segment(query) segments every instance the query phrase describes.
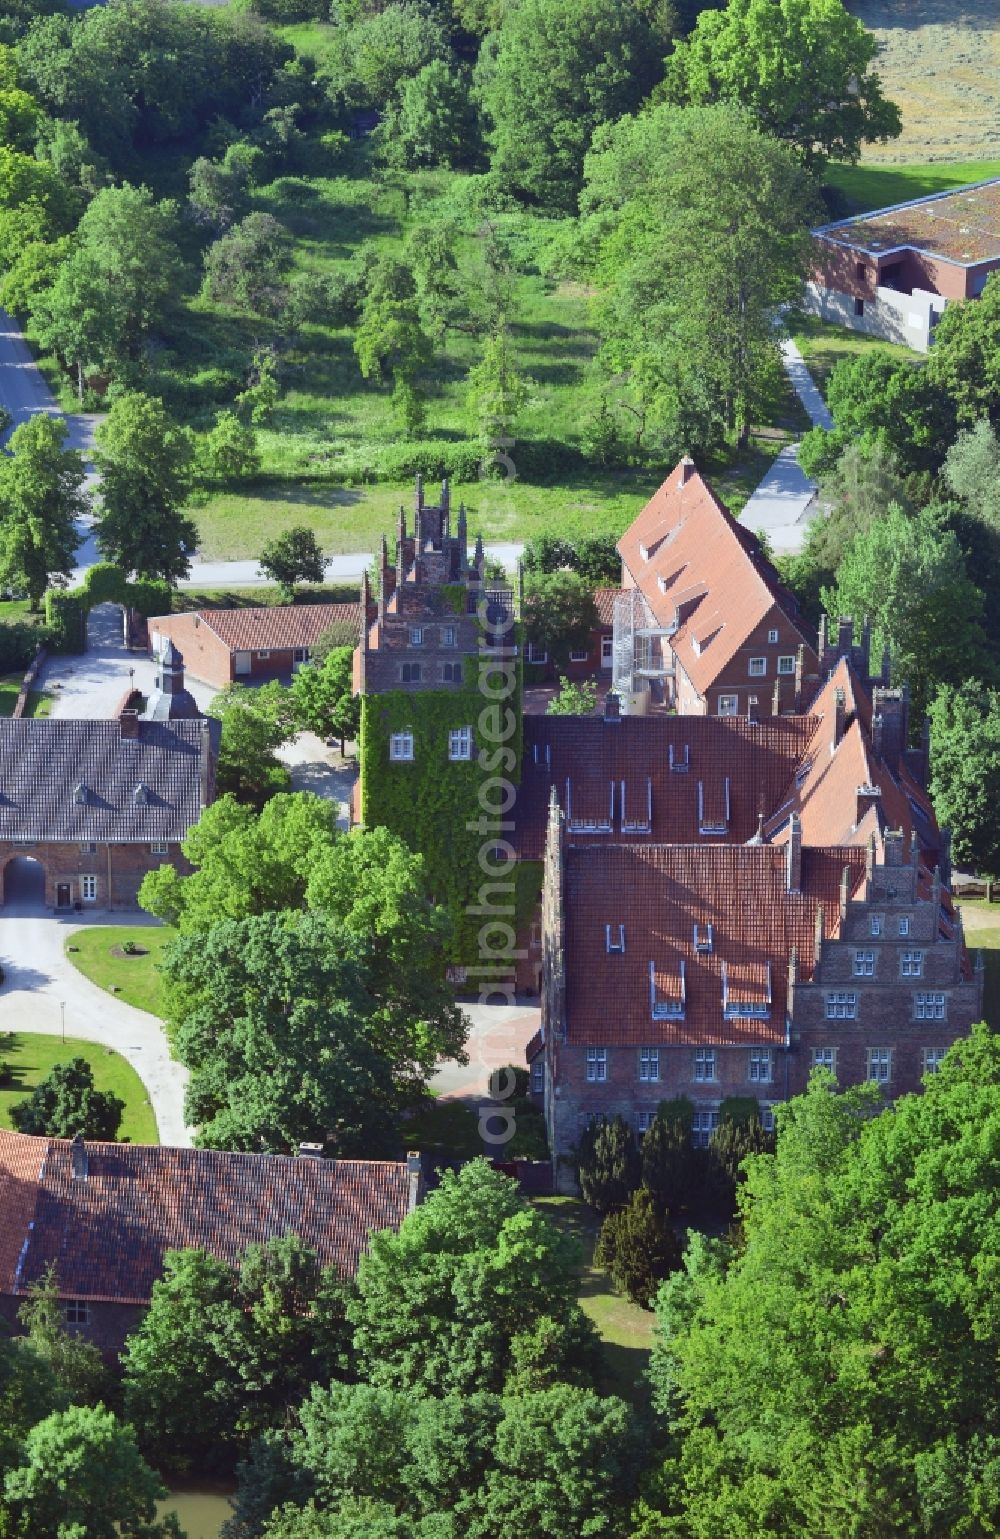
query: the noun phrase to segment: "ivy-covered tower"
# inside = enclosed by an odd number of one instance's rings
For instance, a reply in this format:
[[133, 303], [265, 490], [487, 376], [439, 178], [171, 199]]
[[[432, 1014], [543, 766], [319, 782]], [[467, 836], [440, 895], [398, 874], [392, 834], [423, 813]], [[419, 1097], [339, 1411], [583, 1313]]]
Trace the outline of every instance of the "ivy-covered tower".
[[443, 481], [438, 503], [426, 503], [422, 481], [417, 477], [413, 530], [408, 532], [405, 510], [400, 510], [394, 562], [382, 536], [375, 596], [366, 573], [362, 585], [362, 628], [354, 660], [355, 692], [361, 696], [357, 817], [364, 826], [388, 826], [424, 856], [433, 895], [452, 910], [458, 940], [454, 961], [470, 961], [471, 939], [482, 923], [467, 914], [482, 880], [480, 850], [504, 839], [503, 813], [492, 819], [480, 787], [499, 776], [514, 788], [520, 779], [521, 729], [521, 673], [513, 590], [487, 583], [481, 537], [470, 556], [465, 508], [459, 507], [453, 533], [449, 489]]

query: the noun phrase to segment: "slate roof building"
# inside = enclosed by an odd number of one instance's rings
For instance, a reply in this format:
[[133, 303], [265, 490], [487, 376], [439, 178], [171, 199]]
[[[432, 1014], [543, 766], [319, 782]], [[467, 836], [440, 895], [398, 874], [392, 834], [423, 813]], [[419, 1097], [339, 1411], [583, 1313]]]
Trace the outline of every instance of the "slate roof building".
[[234, 681], [249, 682], [288, 678], [309, 661], [318, 639], [331, 632], [337, 644], [352, 648], [357, 644], [361, 626], [361, 605], [357, 602], [208, 609], [151, 618], [148, 622], [150, 651], [159, 662], [169, 641], [181, 649], [192, 677], [220, 689]]
[[250, 1154], [36, 1138], [0, 1130], [0, 1314], [13, 1325], [28, 1290], [54, 1265], [67, 1321], [108, 1353], [119, 1351], [148, 1304], [168, 1250], [195, 1246], [234, 1266], [249, 1246], [294, 1233], [315, 1251], [321, 1264], [351, 1279], [373, 1231], [397, 1228], [423, 1195], [419, 1155], [403, 1161], [352, 1161]]
[[1000, 177], [822, 225], [813, 231], [817, 265], [806, 291], [806, 308], [828, 320], [926, 352], [935, 327], [948, 302], [974, 299], [980, 295], [991, 272], [1000, 269]]
[[760, 717], [801, 708], [819, 681], [818, 659], [795, 600], [762, 550], [755, 535], [733, 519], [688, 457], [670, 473], [619, 542], [624, 590], [616, 601], [613, 644], [613, 680], [627, 714], [640, 714], [659, 704], [686, 714]]
[[54, 909], [135, 907], [139, 885], [146, 872], [167, 861], [187, 870], [179, 845], [214, 796], [218, 724], [201, 716], [184, 686], [183, 659], [174, 652], [148, 719], [129, 707], [110, 720], [0, 719], [0, 901], [6, 901], [11, 862], [34, 861], [44, 872], [44, 901]]

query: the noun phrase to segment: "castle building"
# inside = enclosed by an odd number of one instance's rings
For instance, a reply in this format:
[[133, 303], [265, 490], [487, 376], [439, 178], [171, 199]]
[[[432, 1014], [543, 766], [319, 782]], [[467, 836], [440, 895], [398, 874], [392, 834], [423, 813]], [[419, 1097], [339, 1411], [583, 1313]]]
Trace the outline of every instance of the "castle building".
[[612, 649], [614, 687], [627, 714], [642, 713], [658, 705], [686, 714], [757, 717], [800, 709], [820, 680], [818, 659], [793, 597], [762, 550], [756, 536], [733, 519], [687, 456], [671, 472], [618, 543], [622, 562], [622, 591], [616, 601]]

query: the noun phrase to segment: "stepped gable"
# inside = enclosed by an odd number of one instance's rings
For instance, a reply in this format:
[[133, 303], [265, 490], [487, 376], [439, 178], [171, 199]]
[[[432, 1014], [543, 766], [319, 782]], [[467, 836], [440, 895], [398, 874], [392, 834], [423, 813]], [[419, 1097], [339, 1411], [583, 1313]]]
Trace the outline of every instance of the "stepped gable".
[[353, 1278], [372, 1231], [399, 1227], [411, 1204], [411, 1183], [406, 1162], [328, 1160], [95, 1142], [77, 1144], [0, 1131], [0, 1294], [21, 1295], [55, 1262], [61, 1296], [120, 1304], [146, 1304], [162, 1271], [165, 1251], [195, 1246], [234, 1266], [248, 1246], [295, 1233], [315, 1251], [321, 1264]]
[[914, 835], [932, 865], [943, 845], [927, 792], [918, 782], [903, 757], [891, 763], [876, 751], [873, 736], [875, 718], [871, 693], [847, 658], [841, 658], [811, 707], [815, 728], [801, 764], [786, 788], [779, 807], [765, 825], [765, 837], [780, 843], [786, 836], [791, 813], [799, 813], [804, 845], [841, 844], [847, 846], [865, 846], [873, 835], [880, 850], [886, 829], [901, 829], [908, 844]]
[[[567, 840], [602, 837], [598, 829], [587, 831], [582, 824], [610, 824], [602, 838], [612, 841], [639, 839], [657, 843], [696, 844], [710, 836], [741, 844], [756, 836], [763, 818], [777, 806], [817, 727], [815, 717], [770, 717], [756, 723], [744, 718], [651, 715], [610, 719], [594, 717], [525, 717], [522, 779], [516, 802], [516, 845], [522, 858], [542, 859], [551, 788], [567, 815]], [[708, 823], [716, 826], [712, 836], [705, 832]]]
[[[802, 981], [811, 977], [817, 909], [822, 908], [827, 937], [839, 934], [842, 874], [848, 868], [850, 897], [864, 890], [865, 852], [832, 848], [802, 850], [801, 890], [787, 891], [787, 853], [773, 846], [621, 846], [567, 847], [565, 854], [565, 953], [567, 1044], [613, 1046], [784, 1044], [785, 1040], [789, 958], [795, 947]], [[613, 944], [624, 936], [624, 950], [607, 950], [608, 926]], [[711, 950], [703, 949], [711, 926]], [[654, 997], [662, 1014], [653, 1013]]]
[[669, 474], [619, 542], [618, 549], [656, 622], [667, 630], [679, 621], [670, 646], [697, 691], [703, 696], [777, 605], [812, 660], [814, 646], [800, 618], [796, 599], [784, 585], [752, 532], [737, 524], [690, 460], [684, 460]]

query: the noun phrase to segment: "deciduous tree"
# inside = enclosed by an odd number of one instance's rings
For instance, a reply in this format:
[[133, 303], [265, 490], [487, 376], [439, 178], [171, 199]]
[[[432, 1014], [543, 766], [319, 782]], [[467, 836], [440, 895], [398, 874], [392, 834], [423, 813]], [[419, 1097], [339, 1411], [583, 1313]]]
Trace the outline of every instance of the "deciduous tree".
[[190, 557], [197, 543], [197, 529], [181, 510], [188, 490], [192, 452], [190, 435], [172, 422], [160, 400], [137, 392], [117, 398], [104, 422], [97, 427], [95, 460], [101, 479], [97, 539], [104, 557], [121, 567], [126, 574], [144, 578], [161, 578], [171, 583], [188, 574]]
[[632, 1194], [627, 1206], [607, 1214], [602, 1224], [594, 1254], [595, 1263], [608, 1270], [617, 1289], [635, 1303], [650, 1309], [661, 1282], [681, 1265], [681, 1245], [673, 1231], [667, 1226], [650, 1190], [641, 1188]]
[[92, 1069], [85, 1059], [77, 1057], [54, 1067], [25, 1100], [14, 1103], [10, 1109], [11, 1121], [18, 1132], [55, 1138], [71, 1138], [78, 1133], [97, 1140], [115, 1140], [126, 1104], [112, 1092], [96, 1090]]
[[297, 525], [287, 530], [265, 546], [259, 558], [260, 571], [279, 586], [284, 602], [292, 602], [297, 583], [322, 583], [325, 576], [325, 559], [314, 531], [303, 525]]
[[573, 681], [564, 676], [560, 678], [558, 691], [548, 702], [546, 713], [550, 715], [592, 715], [596, 706], [598, 686], [595, 680]]
[[591, 586], [577, 572], [560, 570], [549, 574], [529, 573], [525, 584], [524, 621], [529, 639], [537, 649], [546, 651], [557, 666], [566, 667], [571, 651], [589, 650], [593, 632], [597, 625], [597, 613]]
[[997, 818], [997, 808], [1000, 803], [1000, 691], [972, 680], [940, 689], [931, 703], [931, 791], [938, 820], [951, 829], [953, 856], [959, 863], [981, 869], [992, 875], [1000, 875], [1000, 823]]
[[81, 455], [64, 447], [69, 428], [64, 420], [39, 413], [24, 422], [14, 430], [7, 446], [11, 457], [0, 462], [0, 577], [7, 585], [26, 588], [32, 609], [37, 610], [52, 579], [67, 579], [74, 566], [79, 537], [74, 521], [88, 505], [82, 491], [84, 471]]
[[292, 680], [292, 694], [298, 721], [303, 729], [311, 731], [323, 738], [339, 738], [343, 755], [347, 738], [356, 739], [360, 717], [360, 698], [353, 691], [353, 653], [349, 647], [340, 647], [329, 652], [322, 662], [302, 667]]
[[943, 389], [953, 404], [960, 427], [971, 429], [983, 417], [1000, 426], [1000, 277], [991, 273], [979, 298], [948, 306], [935, 330], [934, 345], [928, 357], [927, 370], [929, 378]]
[[284, 280], [291, 263], [286, 230], [272, 215], [256, 210], [221, 235], [207, 250], [204, 257], [205, 291], [212, 300], [250, 314], [278, 315], [287, 303], [288, 291]]

